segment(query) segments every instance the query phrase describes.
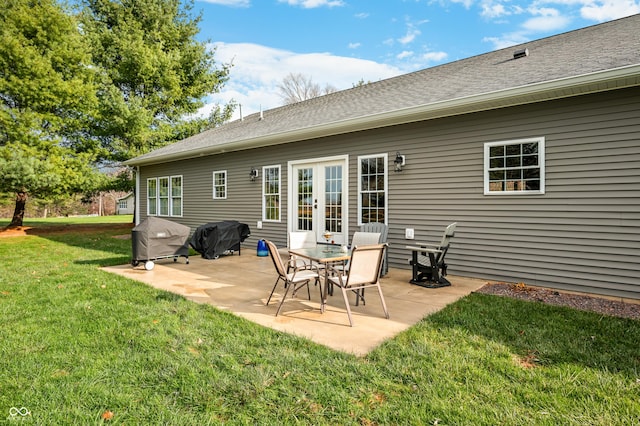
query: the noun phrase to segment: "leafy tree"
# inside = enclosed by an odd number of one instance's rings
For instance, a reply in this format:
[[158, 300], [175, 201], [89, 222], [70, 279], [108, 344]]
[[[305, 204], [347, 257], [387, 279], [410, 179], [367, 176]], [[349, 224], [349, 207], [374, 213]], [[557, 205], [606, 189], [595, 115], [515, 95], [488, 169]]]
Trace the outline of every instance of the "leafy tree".
[[336, 88], [327, 84], [323, 90], [318, 84], [313, 82], [311, 77], [298, 73], [290, 73], [284, 77], [282, 83], [278, 87], [282, 99], [285, 105], [291, 104], [331, 93], [336, 92]]
[[97, 106], [94, 81], [95, 73], [91, 66], [87, 48], [79, 31], [77, 21], [54, 0], [31, 1], [27, 0], [6, 0], [0, 11], [0, 192], [16, 193], [16, 206], [10, 226], [22, 226], [25, 206], [29, 195], [45, 198], [61, 197], [96, 185], [100, 179], [94, 167], [95, 153], [93, 144], [86, 131]]
[[93, 61], [102, 71], [101, 89], [98, 94], [100, 101], [100, 115], [93, 130], [104, 150], [105, 160], [123, 161], [220, 124], [230, 118], [234, 106], [217, 107], [208, 118], [191, 118], [203, 104], [203, 99], [207, 94], [219, 91], [228, 78], [230, 65], [217, 68], [213, 58], [214, 52], [207, 49], [207, 44], [194, 40], [201, 17], [191, 17], [190, 12], [193, 5], [191, 1], [169, 0], [82, 0], [83, 9], [81, 13], [82, 27], [91, 44]]

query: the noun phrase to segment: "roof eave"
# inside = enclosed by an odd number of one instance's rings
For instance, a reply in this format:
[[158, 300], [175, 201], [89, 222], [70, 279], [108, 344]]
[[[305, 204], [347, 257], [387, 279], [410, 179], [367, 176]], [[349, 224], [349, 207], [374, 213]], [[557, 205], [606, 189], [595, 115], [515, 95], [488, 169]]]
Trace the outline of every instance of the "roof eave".
[[566, 78], [548, 81], [437, 102], [375, 114], [326, 123], [311, 127], [219, 144], [162, 156], [148, 158], [140, 157], [129, 160], [123, 164], [133, 166], [141, 166], [168, 162], [274, 145], [371, 129], [483, 111], [513, 106], [564, 98], [640, 85], [640, 64]]

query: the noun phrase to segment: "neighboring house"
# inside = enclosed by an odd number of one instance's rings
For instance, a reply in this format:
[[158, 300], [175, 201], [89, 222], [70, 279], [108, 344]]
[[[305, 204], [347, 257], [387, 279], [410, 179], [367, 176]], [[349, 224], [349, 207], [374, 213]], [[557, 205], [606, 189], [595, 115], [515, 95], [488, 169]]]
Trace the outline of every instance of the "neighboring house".
[[[438, 243], [447, 224], [459, 222], [447, 259], [452, 274], [640, 299], [640, 36], [640, 14], [634, 16], [535, 41], [254, 114], [128, 161], [137, 168], [138, 219], [154, 214], [194, 227], [210, 221], [237, 220], [251, 225], [250, 245], [265, 237], [284, 247], [288, 230], [311, 229], [318, 232], [318, 241], [326, 228], [332, 231], [336, 243], [346, 242], [362, 222], [381, 221], [389, 225], [389, 266], [407, 269], [410, 253], [404, 245], [420, 242]], [[415, 242], [405, 239], [408, 228], [414, 230]], [[395, 159], [404, 160], [401, 171], [395, 171]]]
[[123, 197], [122, 197], [117, 200], [116, 215], [123, 215], [134, 214], [135, 208], [135, 196], [133, 193], [129, 193]]

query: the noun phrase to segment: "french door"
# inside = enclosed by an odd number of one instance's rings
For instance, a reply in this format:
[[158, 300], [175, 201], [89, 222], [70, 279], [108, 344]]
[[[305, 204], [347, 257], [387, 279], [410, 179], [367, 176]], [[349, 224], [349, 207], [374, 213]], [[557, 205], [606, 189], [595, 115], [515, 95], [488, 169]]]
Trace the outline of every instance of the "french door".
[[[291, 202], [289, 229], [293, 231], [315, 231], [317, 242], [327, 242], [337, 244], [344, 244], [348, 240], [347, 217], [347, 161], [345, 156], [340, 158], [322, 159], [305, 162], [296, 162], [291, 164], [291, 173], [292, 181], [290, 198]], [[332, 235], [327, 241], [324, 236], [326, 230]]]

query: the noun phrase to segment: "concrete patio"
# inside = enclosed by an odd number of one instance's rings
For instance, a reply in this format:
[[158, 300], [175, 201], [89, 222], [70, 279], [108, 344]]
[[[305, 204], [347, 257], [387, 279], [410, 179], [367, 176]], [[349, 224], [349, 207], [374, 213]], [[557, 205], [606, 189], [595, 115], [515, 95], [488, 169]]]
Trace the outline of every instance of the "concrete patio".
[[311, 301], [307, 300], [306, 291], [300, 291], [294, 299], [288, 296], [278, 317], [274, 315], [284, 288], [280, 283], [269, 306], [265, 304], [277, 276], [270, 257], [257, 257], [255, 252], [244, 251], [242, 255], [223, 256], [215, 260], [208, 260], [198, 257], [191, 257], [188, 265], [182, 257], [176, 262], [170, 259], [159, 260], [152, 271], [147, 271], [141, 266], [124, 265], [104, 268], [104, 270], [146, 283], [156, 288], [179, 294], [197, 303], [207, 303], [264, 326], [303, 337], [334, 349], [360, 355], [364, 355], [383, 342], [408, 328], [426, 316], [482, 287], [487, 281], [448, 275], [452, 286], [435, 289], [430, 289], [410, 284], [411, 270], [391, 268], [388, 274], [380, 280], [391, 319], [385, 319], [379, 297], [373, 289], [366, 293], [366, 305], [354, 306], [354, 296], [350, 297], [354, 326], [350, 327], [340, 291], [329, 297], [326, 311], [321, 314], [319, 288], [311, 286]]

